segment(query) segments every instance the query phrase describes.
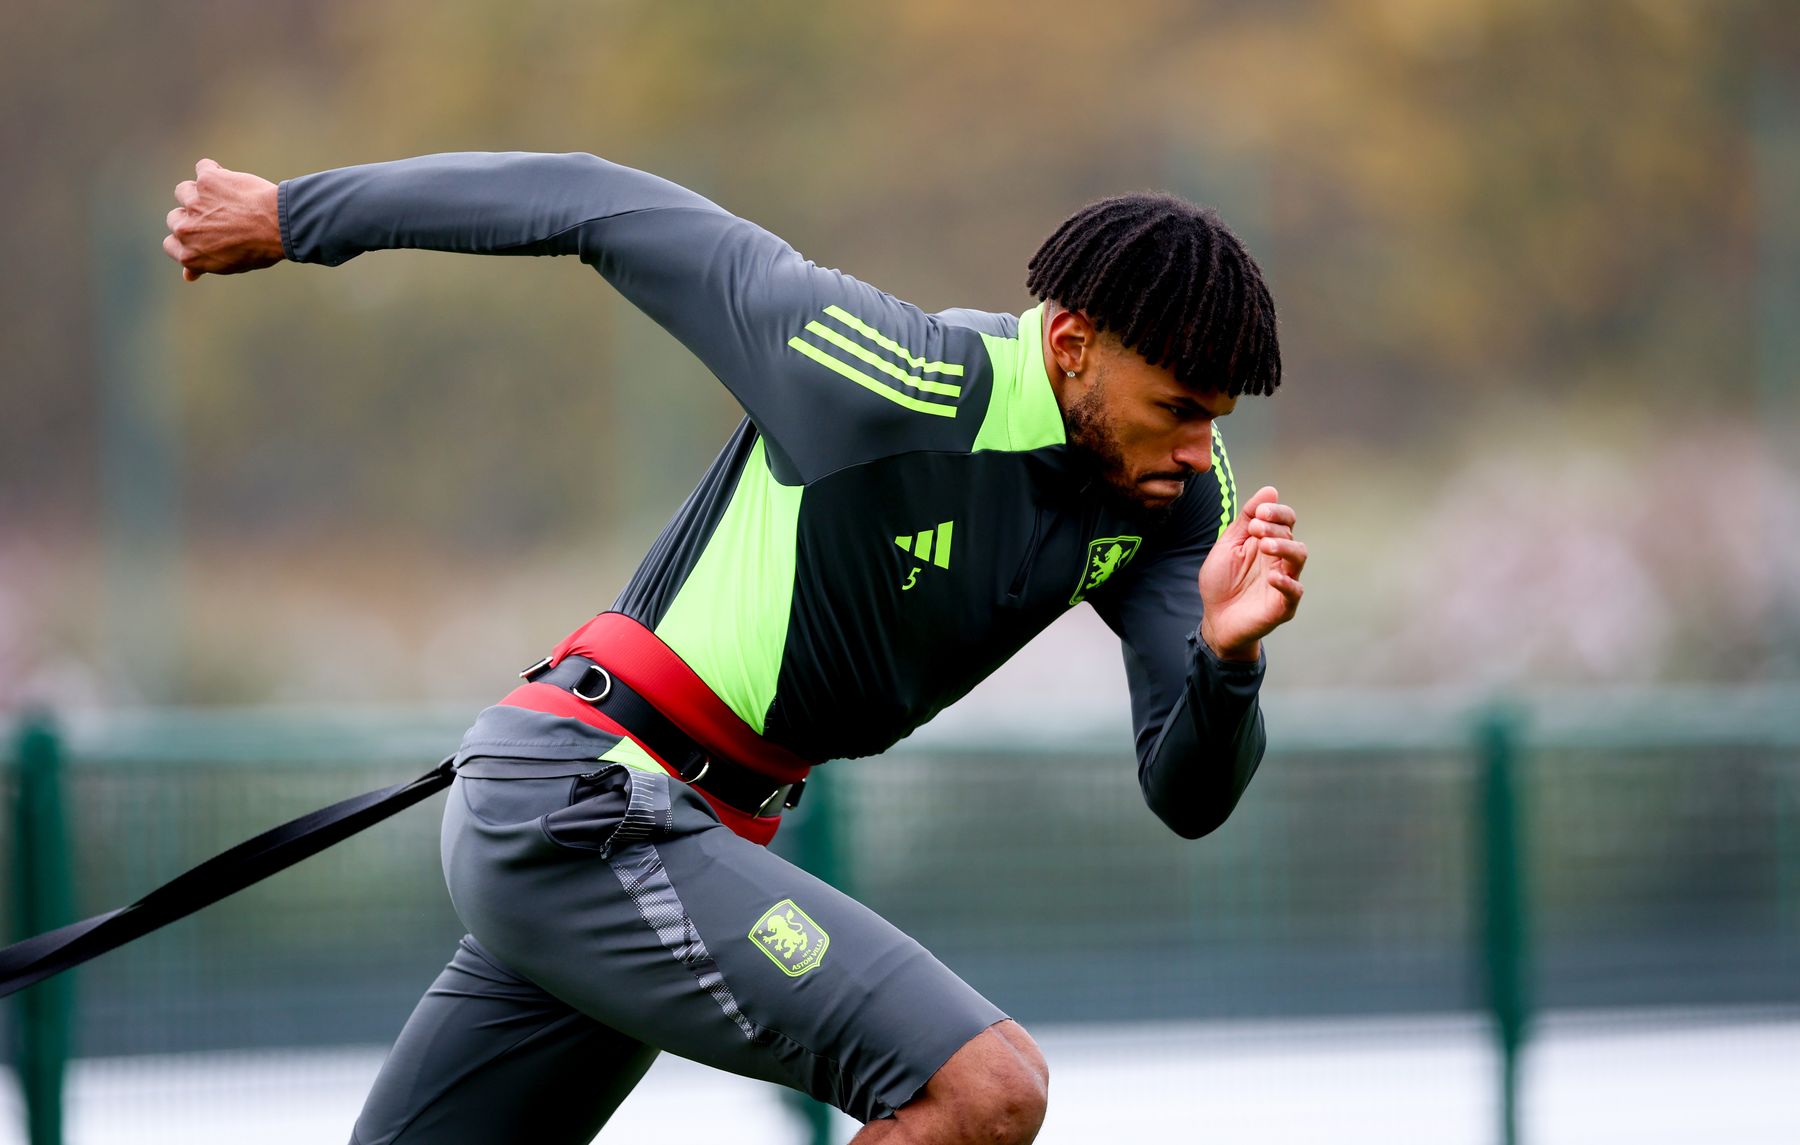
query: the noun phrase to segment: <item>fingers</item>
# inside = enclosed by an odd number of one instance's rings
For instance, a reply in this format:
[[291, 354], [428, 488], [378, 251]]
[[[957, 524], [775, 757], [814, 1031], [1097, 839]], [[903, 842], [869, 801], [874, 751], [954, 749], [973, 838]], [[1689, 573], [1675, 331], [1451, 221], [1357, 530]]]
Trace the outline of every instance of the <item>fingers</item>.
[[210, 172], [215, 171], [223, 170], [222, 166], [209, 158], [202, 158], [196, 164], [196, 179]]
[[1303, 542], [1290, 539], [1259, 539], [1257, 543], [1261, 554], [1273, 557], [1284, 565], [1288, 574], [1297, 577], [1303, 571], [1307, 558], [1307, 549]]
[[[189, 282], [196, 281], [204, 272], [187, 265], [193, 254], [182, 241], [182, 236], [186, 234], [190, 215], [185, 207], [177, 207], [169, 212], [165, 219], [165, 223], [170, 233], [162, 240], [162, 249], [172, 259], [183, 265], [183, 279]], [[192, 183], [183, 185], [192, 187]]]
[[1290, 604], [1290, 615], [1298, 605], [1304, 592], [1304, 587], [1297, 579], [1282, 572], [1277, 568], [1272, 568], [1267, 577], [1267, 582]]
[[1257, 518], [1260, 508], [1264, 505], [1277, 503], [1279, 495], [1276, 489], [1270, 486], [1264, 486], [1243, 503], [1239, 511], [1239, 517], [1246, 520]]
[[1279, 495], [1272, 489], [1264, 490], [1270, 494], [1269, 500], [1246, 510], [1248, 514], [1263, 521], [1289, 526], [1295, 525], [1297, 518], [1292, 507], [1279, 503], [1276, 499]]
[[1266, 486], [1257, 491], [1249, 500], [1241, 504], [1225, 535], [1221, 540], [1229, 547], [1234, 547], [1242, 544], [1246, 537], [1253, 535], [1251, 525], [1258, 517], [1258, 513], [1263, 505], [1274, 503], [1278, 496], [1277, 492], [1271, 487]]
[[186, 180], [176, 185], [175, 192], [175, 198], [180, 207], [192, 207], [198, 201], [199, 193], [197, 182], [193, 180]]
[[1246, 506], [1242, 518], [1245, 522], [1244, 533], [1249, 537], [1263, 539], [1292, 540], [1294, 527], [1298, 517], [1292, 508], [1275, 500], [1278, 495], [1273, 488], [1265, 487]]
[[161, 245], [164, 251], [171, 259], [183, 264], [183, 279], [189, 282], [195, 281], [205, 272], [189, 267], [186, 263], [190, 257], [190, 253], [175, 234], [171, 233], [164, 238]]
[[1237, 536], [1288, 537], [1298, 517], [1292, 508], [1279, 502], [1279, 493], [1274, 487], [1264, 486], [1242, 504], [1232, 523]]

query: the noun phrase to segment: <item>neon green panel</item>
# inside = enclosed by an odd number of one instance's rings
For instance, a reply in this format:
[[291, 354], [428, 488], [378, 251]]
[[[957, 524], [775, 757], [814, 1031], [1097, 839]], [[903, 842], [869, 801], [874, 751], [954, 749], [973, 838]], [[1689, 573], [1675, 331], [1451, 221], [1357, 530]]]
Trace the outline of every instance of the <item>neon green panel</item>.
[[1026, 451], [1066, 442], [1062, 415], [1046, 373], [1042, 347], [1042, 304], [1021, 315], [1016, 339], [1006, 339], [983, 333], [995, 375], [988, 407], [972, 450]]
[[797, 523], [804, 487], [780, 485], [769, 471], [763, 439], [757, 439], [727, 509], [695, 566], [655, 631], [739, 717], [760, 734], [775, 692], [787, 635], [796, 563]]
[[922, 562], [930, 559], [933, 540], [933, 530], [927, 529], [918, 534], [913, 554]]
[[598, 758], [601, 762], [618, 763], [634, 769], [660, 774], [666, 774], [665, 770], [640, 746], [634, 741], [628, 738], [624, 738]]

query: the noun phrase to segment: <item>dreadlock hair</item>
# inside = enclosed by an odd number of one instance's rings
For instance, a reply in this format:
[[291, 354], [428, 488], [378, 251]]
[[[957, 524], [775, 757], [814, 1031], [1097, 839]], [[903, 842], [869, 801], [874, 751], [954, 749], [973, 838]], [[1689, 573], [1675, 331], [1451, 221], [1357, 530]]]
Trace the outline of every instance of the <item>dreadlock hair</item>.
[[1083, 208], [1063, 222], [1029, 261], [1026, 286], [1033, 296], [1085, 314], [1099, 331], [1110, 331], [1153, 366], [1169, 365], [1180, 383], [1202, 391], [1221, 391], [1230, 396], [1271, 394], [1280, 384], [1281, 364], [1274, 306], [1257, 263], [1214, 211], [1168, 194], [1146, 193], [1109, 197]]

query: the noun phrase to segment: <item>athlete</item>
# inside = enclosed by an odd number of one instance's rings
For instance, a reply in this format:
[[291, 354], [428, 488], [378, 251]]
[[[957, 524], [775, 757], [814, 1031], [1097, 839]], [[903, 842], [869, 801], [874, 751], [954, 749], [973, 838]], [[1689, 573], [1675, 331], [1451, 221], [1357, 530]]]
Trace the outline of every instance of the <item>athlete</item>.
[[277, 184], [206, 161], [178, 188], [164, 246], [190, 280], [295, 261], [334, 266], [378, 248], [579, 257], [693, 351], [737, 398], [747, 415], [610, 609], [573, 632], [467, 732], [446, 810], [441, 850], [452, 901], [468, 933], [399, 1036], [353, 1132], [353, 1142], [589, 1141], [661, 1050], [798, 1088], [864, 1121], [857, 1143], [1032, 1141], [1045, 1113], [1047, 1067], [1027, 1033], [889, 922], [763, 848], [817, 762], [880, 753], [959, 697], [1070, 607], [1088, 602], [1121, 637], [1134, 716], [1140, 786], [1151, 810], [1183, 837], [1211, 832], [1234, 808], [1263, 755], [1261, 639], [1296, 613], [1307, 551], [1272, 487], [1240, 501], [1216, 426], [1243, 394], [1271, 394], [1281, 378], [1273, 305], [1255, 262], [1214, 213], [1161, 194], [1108, 198], [1069, 217], [1030, 261], [1026, 285], [1040, 303], [1017, 316], [959, 309], [930, 314], [801, 256], [777, 237], [671, 182], [586, 155], [452, 154], [330, 171]]

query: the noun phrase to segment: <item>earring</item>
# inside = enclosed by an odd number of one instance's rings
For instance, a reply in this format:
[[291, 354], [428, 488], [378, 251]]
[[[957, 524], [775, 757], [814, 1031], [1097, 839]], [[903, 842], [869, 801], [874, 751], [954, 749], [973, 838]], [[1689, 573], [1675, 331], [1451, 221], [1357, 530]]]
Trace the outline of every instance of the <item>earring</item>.
[[1072, 370], [1066, 370], [1065, 373], [1068, 378], [1076, 378], [1076, 372]]

